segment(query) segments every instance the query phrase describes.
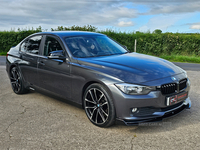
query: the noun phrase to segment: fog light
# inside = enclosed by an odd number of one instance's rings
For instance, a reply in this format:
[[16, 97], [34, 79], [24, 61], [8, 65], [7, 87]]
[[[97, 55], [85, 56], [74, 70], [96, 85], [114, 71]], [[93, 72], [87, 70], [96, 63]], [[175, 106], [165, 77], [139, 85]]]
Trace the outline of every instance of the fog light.
[[137, 108], [132, 108], [132, 113], [136, 112], [137, 110]]

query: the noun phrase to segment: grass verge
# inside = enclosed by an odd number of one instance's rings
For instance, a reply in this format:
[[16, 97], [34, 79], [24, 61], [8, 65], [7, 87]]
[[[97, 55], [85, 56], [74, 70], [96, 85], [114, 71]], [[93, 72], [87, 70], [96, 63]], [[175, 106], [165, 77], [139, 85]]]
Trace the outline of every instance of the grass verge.
[[0, 56], [6, 56], [7, 54], [7, 52], [0, 52]]
[[200, 63], [200, 57], [195, 56], [191, 56], [177, 55], [172, 55], [168, 56], [164, 55], [162, 55], [159, 57], [167, 60], [168, 60], [172, 62], [178, 62], [193, 63]]

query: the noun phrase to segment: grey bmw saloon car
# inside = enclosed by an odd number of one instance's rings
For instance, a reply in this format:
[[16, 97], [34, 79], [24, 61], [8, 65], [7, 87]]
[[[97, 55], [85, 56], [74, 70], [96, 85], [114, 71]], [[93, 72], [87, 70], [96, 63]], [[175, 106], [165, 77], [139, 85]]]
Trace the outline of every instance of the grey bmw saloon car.
[[97, 33], [88, 32], [68, 31], [58, 32], [43, 32], [34, 34], [27, 37], [16, 46], [11, 48], [7, 55], [6, 69], [10, 80], [13, 91], [17, 94], [25, 93], [32, 89], [44, 89], [44, 90], [81, 105], [84, 109], [89, 120], [94, 124], [101, 127], [107, 127], [112, 125], [119, 120], [127, 125], [134, 125], [140, 123], [156, 121], [160, 121], [164, 118], [177, 114], [183, 110], [191, 107], [191, 102], [188, 96], [190, 86], [190, 82], [185, 71], [172, 63], [163, 59], [138, 53], [131, 53], [122, 45], [105, 35]]

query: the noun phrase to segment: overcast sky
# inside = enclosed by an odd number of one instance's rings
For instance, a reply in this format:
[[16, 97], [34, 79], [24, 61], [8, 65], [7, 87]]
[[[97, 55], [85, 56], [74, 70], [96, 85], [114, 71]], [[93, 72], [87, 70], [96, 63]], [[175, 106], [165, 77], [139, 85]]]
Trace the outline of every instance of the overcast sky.
[[44, 29], [50, 31], [51, 28], [55, 28], [58, 26], [68, 26], [77, 25], [81, 26], [89, 24], [97, 27], [101, 30], [106, 28], [111, 29], [118, 31], [124, 31], [128, 32], [139, 31], [145, 32], [149, 31], [153, 31], [156, 29], [160, 29], [164, 32], [171, 32], [192, 33], [196, 32], [200, 33], [200, 0], [125, 0], [127, 1], [119, 0], [0, 0], [0, 30], [7, 30], [21, 28], [29, 28], [33, 27], [35, 28], [40, 26]]

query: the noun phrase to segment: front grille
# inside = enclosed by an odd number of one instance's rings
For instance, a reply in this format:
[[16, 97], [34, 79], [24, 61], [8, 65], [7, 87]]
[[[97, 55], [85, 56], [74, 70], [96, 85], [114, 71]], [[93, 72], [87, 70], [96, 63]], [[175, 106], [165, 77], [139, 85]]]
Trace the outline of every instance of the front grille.
[[168, 83], [170, 84], [165, 84], [161, 86], [161, 90], [162, 94], [168, 94], [175, 93], [175, 92], [177, 89], [177, 84], [175, 83]]
[[182, 79], [181, 81], [180, 79], [179, 85], [179, 89], [180, 91], [184, 89], [185, 88], [187, 83], [187, 79]]
[[161, 85], [161, 91], [163, 95], [170, 94], [181, 91], [182, 90], [186, 88], [187, 83], [187, 79], [186, 78], [181, 80], [177, 83], [170, 83]]

